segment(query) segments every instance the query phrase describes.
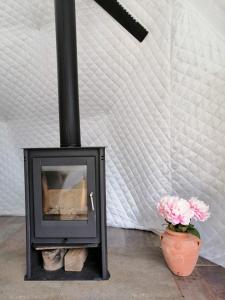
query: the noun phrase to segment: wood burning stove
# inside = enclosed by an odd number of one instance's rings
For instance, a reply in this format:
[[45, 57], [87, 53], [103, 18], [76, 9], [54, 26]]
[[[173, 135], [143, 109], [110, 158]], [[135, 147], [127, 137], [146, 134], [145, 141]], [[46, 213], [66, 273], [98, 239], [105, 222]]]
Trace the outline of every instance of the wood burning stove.
[[[61, 148], [35, 149], [24, 149], [25, 170], [26, 211], [27, 267], [26, 280], [82, 280], [109, 279], [109, 274], [107, 268], [106, 210], [105, 205], [105, 147], [81, 147], [78, 92], [77, 60], [76, 39], [75, 7], [74, 0], [55, 0], [56, 31], [57, 43], [58, 73], [59, 105], [60, 135]], [[84, 256], [86, 260], [80, 271], [71, 271], [71, 266], [64, 268], [61, 264], [64, 255], [73, 249], [85, 249]], [[43, 251], [50, 258], [55, 254], [57, 268], [50, 272], [44, 268]], [[72, 259], [76, 252], [70, 252], [66, 260]]]
[[[106, 228], [105, 193], [105, 153], [104, 148], [78, 148], [34, 149], [25, 149], [25, 167], [26, 201], [27, 237], [27, 270], [26, 279], [35, 280], [50, 279], [48, 280], [67, 279], [108, 279], [107, 262]], [[78, 248], [84, 248], [88, 249], [88, 257], [81, 272], [67, 272], [62, 269], [52, 272], [45, 271], [43, 268], [42, 256], [41, 250], [52, 249], [57, 249], [59, 248], [69, 249]]]

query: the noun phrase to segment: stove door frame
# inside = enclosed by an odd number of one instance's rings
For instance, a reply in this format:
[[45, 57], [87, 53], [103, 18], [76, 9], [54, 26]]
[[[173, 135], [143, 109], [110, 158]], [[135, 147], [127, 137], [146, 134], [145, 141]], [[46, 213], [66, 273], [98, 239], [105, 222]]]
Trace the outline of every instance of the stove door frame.
[[[35, 238], [66, 238], [64, 239], [73, 238], [93, 238], [97, 237], [97, 223], [99, 204], [97, 200], [98, 196], [98, 192], [96, 188], [96, 157], [92, 156], [65, 156], [62, 154], [54, 157], [46, 156], [32, 158], [32, 167], [33, 197], [34, 219], [34, 234]], [[63, 165], [87, 165], [87, 190], [88, 212], [88, 221], [80, 220], [43, 220], [42, 195], [41, 168], [43, 166], [60, 166]], [[94, 211], [92, 208], [90, 196], [91, 191], [93, 193]]]

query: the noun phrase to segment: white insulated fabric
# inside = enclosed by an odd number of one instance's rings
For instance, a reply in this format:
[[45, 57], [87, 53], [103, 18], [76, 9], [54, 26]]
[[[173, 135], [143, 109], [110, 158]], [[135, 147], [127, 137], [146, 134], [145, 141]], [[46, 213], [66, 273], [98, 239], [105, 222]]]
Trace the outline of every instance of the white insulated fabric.
[[189, 8], [184, 8], [179, 3], [174, 7], [172, 38], [171, 63], [171, 104], [171, 153], [172, 189], [174, 193], [184, 197], [195, 195], [207, 202], [210, 206], [212, 216], [206, 223], [198, 224], [204, 243], [202, 250], [203, 254], [216, 262], [225, 266], [225, 243], [222, 237], [225, 233], [224, 217], [225, 213], [225, 93], [225, 38], [213, 30], [201, 16]]
[[[225, 40], [198, 11], [189, 5], [188, 1], [162, 0], [119, 0], [151, 32], [141, 45], [92, 0], [77, 0], [78, 48], [82, 141], [83, 146], [89, 145], [107, 145], [107, 210], [108, 224], [112, 226], [152, 230], [160, 228], [162, 223], [156, 212], [155, 204], [163, 194], [176, 194], [186, 197], [197, 196], [211, 205], [212, 216], [208, 222], [200, 226], [204, 244], [201, 254], [225, 267], [225, 242], [221, 237], [225, 232], [223, 222], [225, 207], [225, 102]], [[0, 3], [0, 189], [1, 214], [24, 214], [23, 159], [21, 147], [46, 147], [59, 146], [57, 88], [54, 12], [52, 0], [6, 0]]]

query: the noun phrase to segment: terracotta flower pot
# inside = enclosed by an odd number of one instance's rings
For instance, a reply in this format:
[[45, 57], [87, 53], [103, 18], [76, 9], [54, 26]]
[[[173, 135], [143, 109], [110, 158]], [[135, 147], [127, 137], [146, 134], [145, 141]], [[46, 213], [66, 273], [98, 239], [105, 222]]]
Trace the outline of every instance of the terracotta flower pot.
[[169, 268], [175, 275], [182, 276], [189, 276], [193, 271], [197, 262], [200, 248], [201, 244], [201, 240], [195, 236], [191, 234], [187, 233], [174, 232], [167, 229], [161, 236], [161, 246], [165, 260]]

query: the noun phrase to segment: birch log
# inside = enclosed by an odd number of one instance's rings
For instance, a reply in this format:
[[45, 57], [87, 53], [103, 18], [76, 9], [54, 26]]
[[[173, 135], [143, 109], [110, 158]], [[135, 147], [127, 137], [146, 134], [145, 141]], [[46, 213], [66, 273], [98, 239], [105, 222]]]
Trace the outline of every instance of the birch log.
[[81, 249], [72, 249], [68, 250], [67, 254], [65, 255], [64, 260], [65, 271], [75, 271], [80, 272], [82, 269], [87, 257], [88, 253], [87, 249], [83, 248]]
[[50, 249], [48, 250], [43, 250], [42, 252], [43, 262], [43, 266], [46, 271], [55, 271], [63, 267], [63, 259], [66, 252], [66, 249]]

